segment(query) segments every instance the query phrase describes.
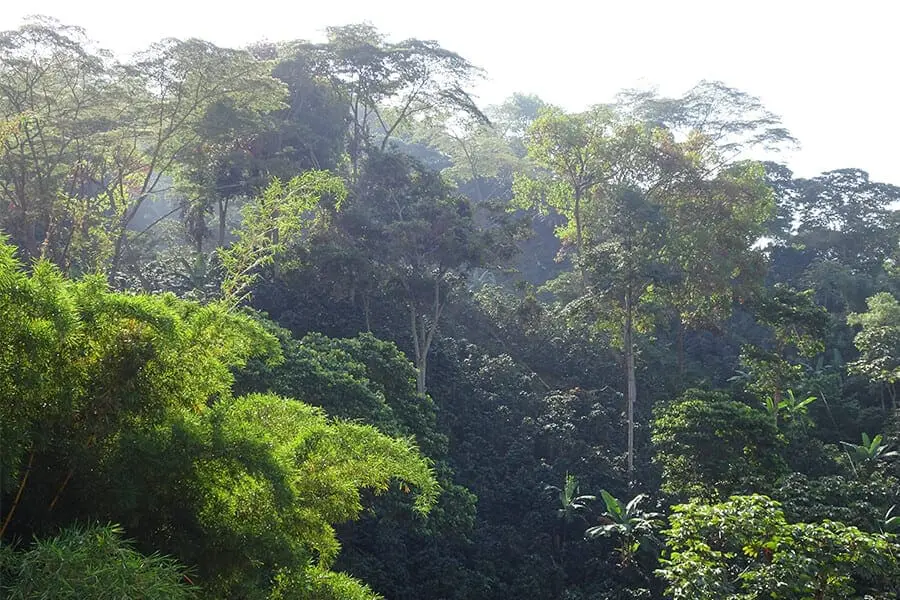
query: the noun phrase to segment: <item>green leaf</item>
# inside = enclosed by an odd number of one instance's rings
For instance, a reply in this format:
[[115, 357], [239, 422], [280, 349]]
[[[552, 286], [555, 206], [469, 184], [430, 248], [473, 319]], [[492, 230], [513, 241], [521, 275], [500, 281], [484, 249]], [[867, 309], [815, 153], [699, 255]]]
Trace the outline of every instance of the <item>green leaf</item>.
[[621, 502], [605, 490], [601, 490], [601, 496], [606, 507], [607, 512], [619, 522], [624, 520], [625, 511]]

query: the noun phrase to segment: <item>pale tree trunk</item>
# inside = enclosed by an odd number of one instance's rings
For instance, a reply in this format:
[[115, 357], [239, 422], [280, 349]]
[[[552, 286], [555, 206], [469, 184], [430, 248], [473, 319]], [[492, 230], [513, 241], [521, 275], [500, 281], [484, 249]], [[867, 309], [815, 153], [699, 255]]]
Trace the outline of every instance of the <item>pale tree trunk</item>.
[[228, 205], [228, 199], [218, 198], [218, 233], [217, 246], [221, 247], [225, 246], [227, 217]]
[[583, 253], [583, 233], [581, 217], [581, 199], [582, 195], [581, 188], [576, 185], [574, 193], [575, 208], [574, 213], [574, 217], [576, 228], [576, 250], [578, 262], [580, 278], [580, 288], [583, 293], [586, 288], [586, 278]]
[[410, 310], [411, 326], [415, 356], [415, 362], [417, 373], [417, 393], [424, 395], [426, 391], [426, 382], [428, 354], [438, 327], [440, 317], [444, 306], [446, 302], [441, 300], [440, 293], [440, 287], [441, 277], [437, 277], [435, 281], [431, 320], [429, 324], [424, 316], [420, 317], [417, 313], [414, 301], [410, 301], [409, 306]]
[[631, 290], [627, 289], [625, 297], [625, 322], [623, 336], [624, 357], [627, 385], [627, 470], [630, 476], [634, 473], [634, 426], [635, 420], [634, 413], [636, 398], [636, 383], [633, 338], [633, 311]]
[[576, 185], [574, 195], [575, 206], [574, 209], [574, 218], [576, 226], [576, 250], [580, 260], [582, 257], [582, 242], [583, 236], [581, 218], [581, 189]]
[[427, 353], [421, 357], [421, 360], [417, 368], [417, 393], [423, 396], [426, 392], [426, 383], [427, 361]]
[[427, 372], [426, 324], [424, 320], [420, 320], [414, 304], [410, 303], [410, 314], [415, 356], [417, 393], [424, 394], [426, 389], [425, 380]]

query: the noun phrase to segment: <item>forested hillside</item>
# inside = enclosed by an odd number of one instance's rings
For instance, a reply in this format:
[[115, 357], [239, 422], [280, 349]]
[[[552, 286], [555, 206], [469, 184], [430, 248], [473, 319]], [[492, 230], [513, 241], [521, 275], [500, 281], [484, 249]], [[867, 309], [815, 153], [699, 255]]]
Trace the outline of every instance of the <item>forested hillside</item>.
[[100, 49], [83, 30], [39, 18], [0, 34], [0, 594], [9, 599], [88, 598], [300, 600], [719, 599], [888, 599], [900, 597], [900, 188], [849, 167], [799, 179], [784, 163], [752, 161], [798, 142], [753, 95], [707, 80], [678, 97], [626, 89], [613, 101], [574, 113], [521, 93], [496, 106], [480, 106], [472, 93], [483, 74], [476, 64], [431, 40], [393, 40], [367, 24], [329, 28], [324, 42], [263, 43], [235, 50], [200, 40], [163, 40], [127, 60]]

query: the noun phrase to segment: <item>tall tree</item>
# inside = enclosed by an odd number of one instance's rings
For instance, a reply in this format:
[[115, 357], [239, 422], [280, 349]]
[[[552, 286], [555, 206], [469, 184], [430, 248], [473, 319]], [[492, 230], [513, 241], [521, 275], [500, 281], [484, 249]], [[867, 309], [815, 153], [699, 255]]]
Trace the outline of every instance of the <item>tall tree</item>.
[[103, 162], [102, 135], [115, 128], [102, 104], [113, 99], [107, 92], [112, 85], [106, 76], [110, 58], [95, 49], [82, 30], [63, 26], [50, 19], [37, 19], [27, 23], [17, 30], [0, 33], [0, 51], [4, 59], [0, 63], [0, 118], [11, 121], [20, 116], [22, 125], [4, 135], [4, 151], [0, 156], [0, 191], [5, 209], [0, 222], [28, 258], [34, 258], [42, 253], [52, 233], [51, 221], [59, 212], [60, 196], [69, 197], [98, 191], [96, 172]]
[[357, 175], [363, 153], [374, 147], [383, 152], [399, 127], [411, 119], [424, 117], [439, 111], [458, 111], [480, 119], [484, 118], [471, 97], [469, 88], [482, 72], [459, 55], [440, 46], [437, 42], [412, 39], [389, 43], [382, 34], [370, 25], [358, 24], [328, 28], [328, 39], [326, 43], [307, 47], [319, 65], [321, 75], [330, 79], [334, 88], [345, 100], [348, 106], [351, 124], [349, 152], [353, 177]]
[[567, 227], [559, 232], [563, 241], [574, 245], [578, 257], [582, 257], [585, 215], [589, 209], [586, 205], [594, 200], [596, 188], [611, 179], [610, 164], [612, 159], [610, 143], [616, 123], [616, 115], [610, 107], [601, 106], [581, 114], [568, 114], [556, 108], [546, 108], [529, 128], [526, 139], [529, 157], [545, 171], [536, 177], [517, 177], [514, 188], [519, 206], [536, 208], [543, 211], [554, 210], [567, 218]]
[[357, 288], [404, 299], [417, 373], [417, 386], [420, 393], [425, 393], [428, 357], [446, 306], [451, 296], [472, 268], [488, 265], [497, 256], [512, 251], [512, 246], [503, 243], [506, 231], [501, 228], [480, 229], [476, 225], [472, 207], [466, 199], [454, 193], [438, 174], [430, 171], [414, 160], [400, 155], [372, 153], [367, 160], [360, 179], [359, 193], [350, 196], [337, 221], [343, 239], [365, 263], [354, 277]]
[[847, 319], [849, 324], [862, 327], [853, 340], [860, 353], [859, 359], [848, 365], [850, 371], [864, 376], [869, 380], [887, 390], [890, 397], [892, 408], [897, 408], [897, 392], [896, 385], [900, 379], [900, 304], [894, 296], [884, 291], [871, 297], [867, 301], [869, 311], [850, 314]]
[[64, 268], [72, 271], [118, 270], [129, 250], [130, 231], [147, 200], [157, 193], [178, 164], [186, 162], [202, 148], [203, 123], [213, 105], [232, 102], [248, 111], [265, 111], [281, 106], [282, 88], [269, 74], [270, 67], [243, 51], [225, 49], [197, 40], [167, 40], [155, 45], [131, 63], [117, 65], [107, 53], [95, 49], [82, 31], [47, 20], [38, 20], [0, 35], [0, 49], [5, 57], [0, 68], [0, 115], [23, 114], [28, 118], [6, 141], [7, 151], [0, 161], [0, 191], [8, 208], [2, 223], [30, 259], [44, 255]]
[[[724, 155], [739, 147], [704, 132], [698, 125], [685, 133], [665, 125], [665, 120], [638, 121], [628, 114], [641, 114], [628, 105], [619, 112], [607, 107], [580, 115], [545, 114], [555, 134], [548, 139], [536, 134], [529, 149], [555, 173], [555, 207], [560, 207], [569, 221], [561, 235], [575, 240], [582, 289], [574, 291], [572, 309], [589, 314], [601, 328], [611, 331], [623, 350], [628, 422], [628, 472], [634, 468], [634, 407], [637, 394], [635, 371], [635, 332], [652, 326], [654, 308], [666, 303], [678, 307], [681, 322], [694, 323], [729, 313], [736, 281], [753, 273], [752, 248], [771, 209], [771, 198], [760, 167], [748, 162], [730, 162]], [[766, 122], [742, 121], [735, 132], [765, 127]], [[541, 135], [548, 123], [541, 117], [531, 129]], [[706, 227], [696, 227], [700, 214]], [[586, 212], [583, 198], [587, 193], [589, 200]], [[522, 190], [527, 198], [530, 184]]]
[[663, 97], [650, 90], [626, 90], [619, 95], [617, 103], [623, 110], [638, 120], [666, 128], [679, 136], [688, 136], [695, 132], [702, 132], [711, 142], [701, 157], [707, 161], [708, 167], [721, 167], [742, 158], [748, 158], [747, 153], [762, 149], [774, 152], [795, 145], [797, 141], [783, 125], [780, 117], [765, 108], [759, 98], [718, 81], [703, 80], [679, 97]]

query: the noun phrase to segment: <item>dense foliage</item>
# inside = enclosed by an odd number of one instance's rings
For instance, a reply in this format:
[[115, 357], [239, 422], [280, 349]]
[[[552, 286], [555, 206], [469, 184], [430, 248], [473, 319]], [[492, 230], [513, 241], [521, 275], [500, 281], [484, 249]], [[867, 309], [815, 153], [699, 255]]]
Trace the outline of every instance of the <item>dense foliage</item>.
[[329, 28], [325, 40], [221, 48], [200, 40], [163, 40], [125, 62], [98, 48], [83, 31], [40, 17], [0, 36], [0, 591], [10, 598], [456, 599], [781, 598], [895, 598], [900, 592], [900, 304], [900, 189], [850, 167], [799, 179], [784, 165], [748, 160], [749, 155], [795, 141], [758, 99], [718, 82], [702, 82], [678, 98], [633, 90], [577, 114], [518, 93], [499, 106], [479, 107], [471, 93], [480, 69], [432, 40], [391, 40], [368, 24]]

